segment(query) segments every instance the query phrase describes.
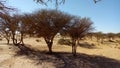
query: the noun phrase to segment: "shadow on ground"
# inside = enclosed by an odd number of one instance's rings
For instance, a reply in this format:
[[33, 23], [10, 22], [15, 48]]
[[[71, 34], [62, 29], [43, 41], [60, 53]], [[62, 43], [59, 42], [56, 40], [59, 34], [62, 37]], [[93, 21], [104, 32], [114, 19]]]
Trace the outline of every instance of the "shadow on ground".
[[[18, 51], [16, 55], [14, 56], [21, 56], [23, 55], [30, 59], [35, 61], [36, 63], [36, 65], [43, 64], [41, 63], [48, 62], [53, 63], [55, 68], [120, 68], [120, 61], [119, 61], [112, 59], [100, 56], [90, 55], [79, 53], [78, 53], [76, 57], [72, 56], [72, 54], [68, 52], [55, 52], [51, 54], [47, 53], [49, 52], [43, 51], [34, 51], [30, 49], [26, 48], [28, 49], [24, 51]], [[48, 68], [50, 68], [49, 66]]]

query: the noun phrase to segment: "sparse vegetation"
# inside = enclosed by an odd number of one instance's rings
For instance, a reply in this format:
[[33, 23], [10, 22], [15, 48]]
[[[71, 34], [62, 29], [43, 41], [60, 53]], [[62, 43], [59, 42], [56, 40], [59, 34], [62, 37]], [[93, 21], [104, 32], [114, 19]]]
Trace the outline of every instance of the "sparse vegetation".
[[36, 42], [40, 42], [42, 40], [36, 39]]
[[62, 29], [66, 32], [64, 33], [68, 33], [65, 35], [67, 35], [71, 38], [72, 42], [72, 53], [75, 57], [76, 53], [77, 45], [78, 45], [80, 40], [88, 33], [93, 29], [92, 25], [92, 21], [88, 18], [84, 18], [74, 17], [72, 22], [68, 23], [64, 29]]
[[[0, 1], [0, 55], [0, 67], [4, 67], [7, 66], [10, 68], [16, 68], [15, 65], [25, 66], [22, 64], [29, 64], [26, 66], [32, 65], [36, 65], [32, 67], [52, 68], [120, 68], [120, 61], [119, 63], [120, 57], [119, 53], [120, 51], [120, 33], [110, 33], [96, 32], [92, 32], [94, 28], [93, 27], [92, 25], [94, 24], [91, 20], [90, 18], [86, 17], [82, 18], [82, 17], [75, 16], [58, 10], [57, 11], [58, 5], [63, 4], [67, 0], [54, 0], [56, 1], [50, 0], [34, 0], [35, 2], [47, 5], [48, 2], [54, 2], [56, 7], [56, 10], [49, 10], [43, 9], [32, 13], [20, 14], [13, 14], [8, 11], [9, 10], [15, 10], [12, 8], [7, 7], [4, 4], [5, 1]], [[93, 0], [95, 3], [101, 0]], [[58, 33], [59, 37], [55, 37]], [[73, 55], [72, 57], [71, 53], [71, 50]], [[7, 58], [6, 55], [10, 55]], [[11, 58], [13, 59], [11, 63]], [[21, 56], [22, 54], [22, 59], [21, 60]], [[23, 58], [24, 55], [25, 58]], [[6, 40], [7, 42], [4, 41]], [[25, 60], [28, 59], [30, 60]]]
[[0, 40], [1, 41], [2, 41], [1, 37]]
[[35, 29], [36, 28], [35, 32], [37, 32], [35, 34], [39, 37], [43, 37], [48, 47], [50, 53], [52, 53], [52, 46], [55, 35], [68, 23], [69, 23], [72, 18], [71, 16], [62, 12], [54, 10], [42, 10], [37, 12], [32, 16], [36, 17], [34, 21], [36, 22], [36, 23], [35, 27], [36, 25]]
[[58, 40], [58, 44], [63, 45], [69, 45], [70, 47], [71, 43], [70, 39], [64, 39], [62, 38]]

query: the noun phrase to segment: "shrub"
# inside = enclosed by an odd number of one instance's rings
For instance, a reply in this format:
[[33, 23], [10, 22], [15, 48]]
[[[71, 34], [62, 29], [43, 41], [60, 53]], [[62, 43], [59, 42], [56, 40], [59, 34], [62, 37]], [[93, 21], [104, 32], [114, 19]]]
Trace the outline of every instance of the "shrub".
[[115, 42], [116, 41], [110, 40], [107, 41], [111, 42]]
[[2, 38], [0, 38], [0, 41], [2, 41]]
[[58, 40], [58, 44], [63, 45], [70, 45], [71, 43], [70, 39], [62, 39], [62, 38]]
[[40, 42], [42, 40], [36, 39], [36, 42]]

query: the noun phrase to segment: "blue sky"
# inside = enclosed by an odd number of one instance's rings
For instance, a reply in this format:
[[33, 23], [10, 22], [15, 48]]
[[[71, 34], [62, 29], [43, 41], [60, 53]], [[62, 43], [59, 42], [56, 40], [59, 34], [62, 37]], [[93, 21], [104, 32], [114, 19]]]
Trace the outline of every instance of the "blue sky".
[[[60, 5], [58, 9], [62, 11], [70, 14], [79, 16], [84, 17], [88, 17], [94, 22], [93, 26], [94, 26], [96, 30], [94, 31], [101, 31], [105, 33], [112, 32], [116, 33], [120, 32], [120, 0], [103, 0], [97, 3], [98, 4], [93, 4], [95, 3], [91, 0], [66, 0], [65, 4], [64, 5]], [[7, 3], [8, 6], [11, 6], [15, 8], [18, 8], [18, 12], [21, 13], [30, 13], [40, 9], [55, 9], [54, 3], [50, 4], [52, 3], [49, 4], [48, 2], [48, 6], [43, 5], [35, 3], [33, 0], [23, 0], [25, 1], [17, 0], [8, 0]]]

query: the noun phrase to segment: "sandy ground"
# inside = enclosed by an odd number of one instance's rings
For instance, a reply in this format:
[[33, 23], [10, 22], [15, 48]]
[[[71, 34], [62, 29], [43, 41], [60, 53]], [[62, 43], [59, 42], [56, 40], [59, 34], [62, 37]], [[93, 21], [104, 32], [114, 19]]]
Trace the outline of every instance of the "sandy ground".
[[[53, 46], [53, 51], [56, 52], [61, 53], [59, 54], [51, 55], [44, 53], [35, 53], [36, 56], [35, 56], [32, 54], [28, 55], [24, 55], [16, 56], [17, 48], [11, 45], [7, 45], [5, 40], [0, 41], [0, 68], [116, 68], [120, 68], [120, 64], [116, 61], [120, 62], [120, 43], [116, 43], [106, 42], [102, 44], [99, 43], [99, 44], [95, 41], [85, 40], [87, 41], [83, 41], [80, 43], [85, 43], [85, 45], [86, 46], [78, 46], [77, 49], [78, 57], [74, 59], [73, 58], [69, 58], [72, 56], [71, 51], [71, 46], [63, 45], [58, 44], [57, 42], [59, 39], [60, 38], [55, 38]], [[44, 51], [48, 51], [48, 50], [47, 46], [45, 42], [42, 38], [26, 38], [25, 40], [24, 38], [25, 44], [30, 44], [27, 46], [36, 49], [34, 50]], [[106, 63], [106, 65], [100, 63], [104, 61], [104, 60], [109, 62], [111, 63]], [[94, 45], [93, 47], [87, 46], [86, 45]], [[38, 39], [39, 41], [40, 42], [35, 41]], [[112, 67], [111, 66], [109, 67], [108, 65], [112, 65]], [[96, 59], [99, 57], [101, 59]], [[70, 63], [74, 64], [72, 65], [72, 67]], [[77, 64], [78, 62], [79, 59], [79, 64]], [[107, 67], [103, 67], [106, 66], [107, 65]], [[60, 54], [63, 53], [62, 55]], [[89, 59], [90, 58], [92, 59]], [[39, 60], [41, 61], [38, 61]], [[113, 63], [114, 62], [116, 63]], [[81, 65], [82, 64], [84, 65]]]

